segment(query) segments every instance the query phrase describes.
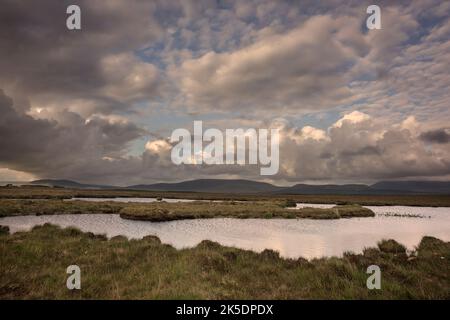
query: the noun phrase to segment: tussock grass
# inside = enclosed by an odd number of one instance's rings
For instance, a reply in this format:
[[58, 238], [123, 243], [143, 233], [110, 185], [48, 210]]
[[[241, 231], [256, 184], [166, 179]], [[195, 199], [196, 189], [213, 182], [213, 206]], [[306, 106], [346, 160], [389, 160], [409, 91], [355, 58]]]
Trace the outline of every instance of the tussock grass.
[[156, 221], [167, 221], [185, 219], [228, 217], [235, 218], [299, 218], [322, 219], [332, 219], [356, 217], [369, 217], [375, 215], [371, 210], [355, 205], [339, 206], [329, 209], [306, 208], [298, 209], [288, 209], [289, 202], [283, 201], [256, 201], [236, 202], [232, 201], [216, 202], [195, 201], [191, 202], [168, 203], [163, 201], [150, 203], [91, 202], [85, 201], [41, 200], [4, 200], [0, 201], [0, 216], [31, 215], [76, 214], [118, 213], [124, 219]]
[[[124, 237], [118, 237], [108, 240], [104, 236], [85, 233], [73, 228], [62, 229], [48, 224], [36, 227], [31, 232], [21, 232], [9, 235], [5, 232], [0, 234], [0, 299], [228, 299], [446, 299], [450, 299], [450, 271], [448, 267], [450, 256], [450, 243], [431, 237], [424, 237], [415, 252], [409, 256], [399, 249], [401, 245], [392, 240], [380, 242], [380, 248], [368, 248], [361, 254], [346, 253], [342, 258], [325, 258], [308, 261], [304, 259], [282, 259], [276, 251], [268, 250], [258, 253], [222, 246], [212, 241], [204, 241], [194, 248], [179, 250], [161, 243], [157, 237], [149, 236], [139, 240], [128, 240]], [[379, 265], [382, 271], [381, 290], [368, 290], [366, 286], [366, 268], [373, 264]], [[70, 291], [66, 287], [66, 267], [76, 263], [81, 269], [81, 290]]]
[[119, 213], [123, 206], [119, 203], [111, 202], [96, 202], [78, 201], [48, 200], [8, 200], [2, 199], [0, 202], [0, 217], [22, 215], [43, 215], [66, 214], [78, 214], [89, 213], [93, 214], [100, 213]]

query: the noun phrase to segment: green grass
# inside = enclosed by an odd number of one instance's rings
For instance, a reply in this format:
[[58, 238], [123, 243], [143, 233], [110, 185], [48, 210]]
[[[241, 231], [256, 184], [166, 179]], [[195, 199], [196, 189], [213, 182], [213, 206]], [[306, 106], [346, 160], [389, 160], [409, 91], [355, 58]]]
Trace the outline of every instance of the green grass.
[[[179, 250], [161, 243], [157, 237], [149, 236], [140, 240], [128, 240], [124, 237], [116, 237], [109, 240], [104, 236], [85, 233], [73, 228], [63, 229], [49, 225], [35, 227], [31, 232], [21, 232], [9, 235], [4, 228], [0, 228], [0, 299], [233, 299], [450, 299], [450, 271], [448, 263], [450, 256], [450, 244], [431, 237], [423, 238], [415, 253], [408, 255], [402, 246], [392, 240], [381, 242], [379, 248], [366, 249], [363, 254], [346, 253], [342, 258], [333, 257], [313, 260], [280, 258], [277, 252], [269, 250], [258, 253], [223, 246], [210, 241], [204, 241], [194, 248]], [[74, 263], [81, 268], [81, 290], [69, 291], [66, 287], [66, 268]], [[367, 267], [373, 264], [380, 266], [382, 274], [380, 291], [366, 289]]]
[[309, 203], [334, 204], [342, 205], [355, 204], [366, 206], [390, 206], [394, 205], [403, 206], [432, 207], [450, 207], [450, 195], [284, 195], [285, 198], [290, 199], [294, 199], [298, 202]]
[[165, 202], [139, 203], [99, 202], [52, 200], [4, 200], [0, 201], [0, 216], [31, 215], [76, 214], [86, 214], [115, 213], [126, 219], [155, 221], [166, 221], [186, 219], [228, 217], [233, 218], [299, 218], [322, 219], [332, 219], [356, 217], [370, 217], [375, 215], [372, 211], [357, 205], [337, 206], [331, 209], [304, 208], [300, 209], [289, 209], [285, 207], [291, 204], [287, 201], [256, 201], [236, 202], [232, 201], [220, 202], [210, 202], [202, 201], [169, 203]]
[[202, 202], [180, 203], [152, 203], [149, 205], [137, 205], [124, 207], [120, 212], [120, 216], [125, 219], [155, 221], [153, 222], [186, 219], [209, 218], [225, 217], [232, 218], [292, 218], [327, 219], [334, 219], [356, 217], [371, 217], [375, 214], [370, 210], [357, 205], [345, 206], [339, 206], [329, 209], [308, 208], [296, 209], [288, 209], [284, 207], [284, 203], [280, 204], [275, 202], [267, 201], [261, 202], [247, 202], [243, 203], [231, 202], [218, 202], [208, 203]]
[[65, 214], [78, 214], [89, 213], [93, 214], [100, 213], [118, 213], [123, 208], [123, 204], [112, 202], [99, 202], [77, 201], [49, 200], [4, 200], [0, 200], [0, 217], [22, 215], [42, 215]]
[[285, 195], [263, 194], [231, 194], [209, 193], [181, 192], [160, 192], [119, 189], [105, 190], [70, 189], [66, 188], [56, 188], [32, 186], [24, 186], [22, 187], [0, 187], [0, 199], [69, 199], [73, 197], [90, 197], [97, 198], [120, 197], [144, 197], [167, 198], [181, 198], [197, 200], [229, 200], [252, 201], [270, 200], [277, 201], [284, 201], [289, 200], [297, 202], [312, 203], [324, 203], [348, 205], [349, 204], [372, 205], [396, 205], [419, 206], [431, 206], [450, 207], [450, 195]]

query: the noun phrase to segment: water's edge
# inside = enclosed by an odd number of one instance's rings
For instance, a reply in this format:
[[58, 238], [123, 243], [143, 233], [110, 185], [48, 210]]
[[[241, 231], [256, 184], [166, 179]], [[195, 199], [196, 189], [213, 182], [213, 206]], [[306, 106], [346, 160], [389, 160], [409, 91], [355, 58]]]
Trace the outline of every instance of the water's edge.
[[109, 237], [120, 235], [138, 239], [148, 235], [158, 236], [162, 242], [172, 245], [178, 249], [195, 246], [203, 240], [215, 241], [223, 245], [260, 252], [265, 249], [280, 251], [281, 256], [292, 258], [303, 257], [307, 259], [342, 255], [346, 251], [361, 253], [365, 247], [374, 247], [381, 239], [393, 239], [405, 245], [409, 250], [413, 250], [423, 236], [433, 236], [444, 241], [450, 241], [450, 208], [445, 208], [388, 206], [390, 207], [369, 206], [377, 215], [372, 218], [357, 218], [332, 220], [284, 219], [241, 219], [225, 218], [203, 219], [157, 222], [135, 221], [122, 219], [116, 214], [95, 214], [36, 216], [20, 216], [0, 218], [0, 225], [7, 225], [12, 232], [30, 230], [33, 226], [49, 223], [64, 227], [76, 227], [83, 231], [99, 234], [105, 234]]

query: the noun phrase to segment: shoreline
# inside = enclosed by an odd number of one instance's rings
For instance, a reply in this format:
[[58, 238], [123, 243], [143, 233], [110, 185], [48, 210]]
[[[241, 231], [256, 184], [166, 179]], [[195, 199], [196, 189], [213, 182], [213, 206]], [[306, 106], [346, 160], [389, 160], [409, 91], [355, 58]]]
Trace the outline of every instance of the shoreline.
[[[178, 249], [163, 243], [156, 236], [147, 236], [138, 240], [117, 236], [110, 238], [72, 228], [62, 228], [46, 223], [29, 231], [10, 234], [4, 228], [0, 228], [0, 260], [4, 267], [0, 274], [0, 299], [37, 299], [41, 298], [66, 299], [284, 299], [448, 299], [450, 273], [445, 271], [450, 257], [450, 243], [431, 237], [423, 237], [415, 252], [407, 252], [404, 246], [393, 240], [381, 240], [377, 247], [367, 248], [360, 254], [347, 252], [341, 257], [330, 257], [307, 260], [303, 258], [292, 259], [280, 257], [279, 252], [267, 249], [259, 253], [251, 251], [224, 246], [206, 239], [193, 248]], [[82, 290], [71, 292], [65, 287], [66, 267], [75, 263], [80, 266], [82, 274]], [[374, 264], [380, 265], [382, 272], [382, 290], [370, 290], [366, 289], [367, 267]]]

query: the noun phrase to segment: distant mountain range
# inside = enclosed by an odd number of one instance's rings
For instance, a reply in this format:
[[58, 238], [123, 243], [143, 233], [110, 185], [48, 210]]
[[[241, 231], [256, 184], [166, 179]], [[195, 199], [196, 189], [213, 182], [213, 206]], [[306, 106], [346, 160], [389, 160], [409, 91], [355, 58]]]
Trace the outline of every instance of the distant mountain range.
[[196, 179], [198, 180], [193, 180], [176, 183], [161, 183], [146, 185], [139, 185], [129, 186], [130, 189], [148, 190], [159, 191], [184, 191], [205, 192], [228, 193], [268, 193], [282, 190], [284, 188], [267, 183], [248, 180], [237, 179], [233, 180], [221, 179]]
[[35, 185], [39, 185], [55, 187], [73, 188], [78, 189], [120, 189], [120, 187], [111, 186], [107, 185], [85, 184], [70, 180], [66, 180], [46, 179], [42, 179], [40, 180], [35, 180], [28, 183], [28, 184]]
[[84, 184], [69, 180], [61, 180], [46, 179], [29, 182], [33, 185], [43, 185], [69, 188], [90, 189], [125, 189], [159, 191], [198, 192], [225, 193], [240, 193], [253, 194], [257, 193], [274, 194], [303, 194], [307, 195], [328, 194], [351, 195], [377, 195], [400, 194], [446, 194], [450, 195], [450, 182], [432, 181], [381, 181], [371, 185], [359, 184], [350, 184], [338, 185], [334, 184], [318, 185], [299, 184], [289, 187], [280, 187], [269, 183], [238, 179], [231, 180], [221, 179], [200, 179], [174, 183], [163, 183], [134, 185], [126, 187], [121, 187], [105, 185], [88, 184]]

